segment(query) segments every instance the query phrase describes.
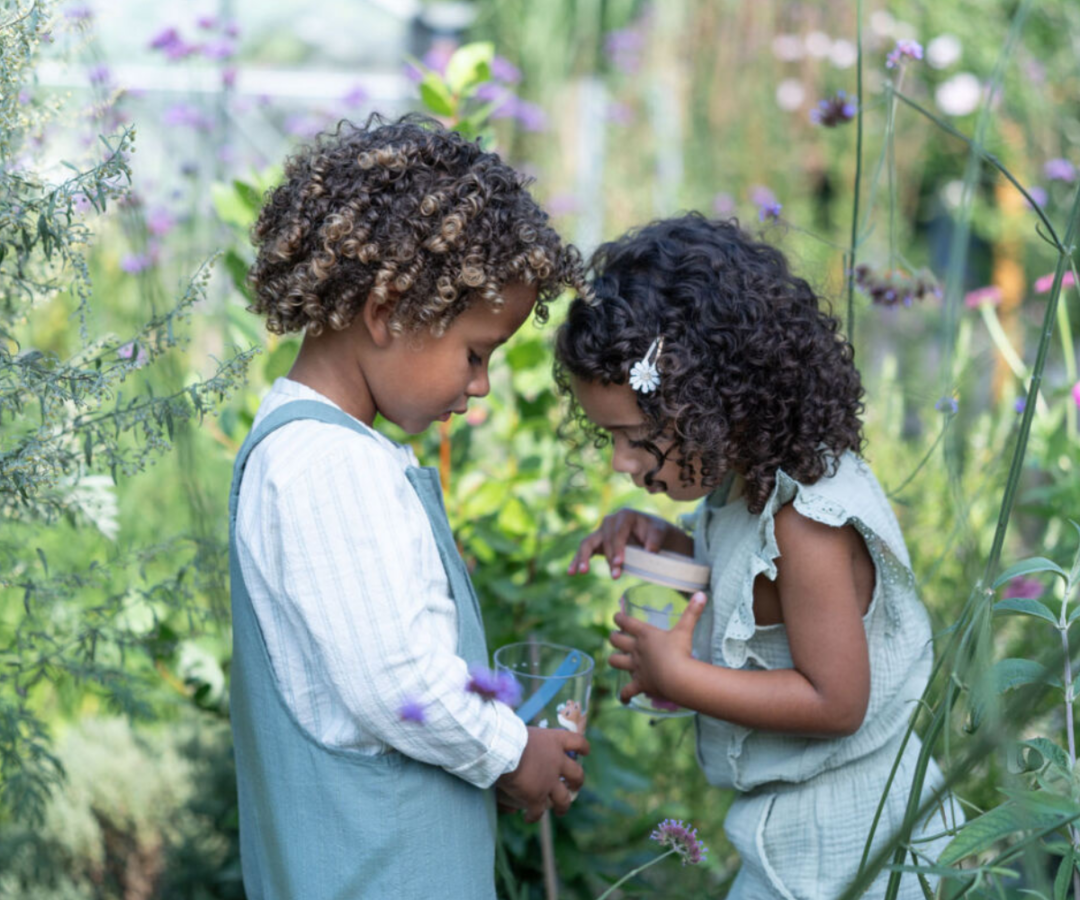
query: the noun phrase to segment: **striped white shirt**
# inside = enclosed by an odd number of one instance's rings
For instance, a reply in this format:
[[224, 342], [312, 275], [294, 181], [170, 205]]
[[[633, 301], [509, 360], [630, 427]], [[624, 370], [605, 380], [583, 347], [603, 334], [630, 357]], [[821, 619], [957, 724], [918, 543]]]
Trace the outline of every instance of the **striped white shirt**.
[[[517, 766], [527, 739], [527, 729], [510, 708], [466, 692], [467, 663], [457, 655], [457, 612], [427, 516], [404, 471], [418, 464], [412, 450], [371, 431], [373, 440], [336, 425], [301, 419], [282, 427], [263, 440], [249, 457], [239, 496], [236, 535], [239, 562], [284, 701], [303, 728], [324, 745], [380, 754], [392, 748], [484, 788]], [[314, 390], [280, 377], [262, 402], [254, 423], [282, 404], [299, 399], [335, 404]], [[424, 724], [402, 720], [401, 709], [407, 701], [423, 708]]]

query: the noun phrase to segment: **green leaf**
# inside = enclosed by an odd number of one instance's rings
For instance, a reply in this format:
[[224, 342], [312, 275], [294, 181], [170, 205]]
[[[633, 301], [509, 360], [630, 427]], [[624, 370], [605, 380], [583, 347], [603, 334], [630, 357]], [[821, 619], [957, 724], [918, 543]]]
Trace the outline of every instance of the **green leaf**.
[[235, 249], [228, 249], [224, 255], [224, 265], [236, 289], [248, 300], [252, 300], [252, 294], [247, 280], [249, 265]]
[[445, 116], [453, 116], [455, 111], [454, 101], [447, 86], [437, 74], [429, 73], [421, 82], [419, 88], [422, 101], [428, 109], [438, 115]]
[[253, 214], [257, 214], [263, 205], [263, 195], [256, 187], [240, 180], [234, 180], [232, 184], [239, 198], [248, 208]]
[[1013, 801], [1008, 801], [965, 824], [953, 840], [947, 845], [937, 861], [938, 866], [949, 866], [968, 856], [987, 850], [997, 842], [1017, 832], [1035, 828], [1048, 827], [1062, 818], [1059, 814], [1020, 805]]
[[[1048, 763], [1059, 768], [1066, 777], [1071, 770], [1071, 765], [1067, 752], [1061, 747], [1052, 741], [1044, 737], [1039, 737], [1023, 741], [1022, 745], [1027, 747]], [[1042, 768], [1041, 764], [1034, 768]]]
[[1056, 626], [1057, 619], [1046, 605], [1037, 600], [1028, 598], [1010, 598], [997, 603], [992, 607], [995, 614], [1018, 614], [1043, 619]]
[[516, 344], [506, 351], [506, 361], [514, 372], [534, 367], [542, 364], [546, 366], [549, 356], [542, 341], [538, 339], [532, 339]]
[[1046, 667], [1036, 661], [1020, 658], [1007, 658], [996, 662], [989, 673], [996, 693], [1002, 693], [1029, 684], [1048, 684], [1060, 687], [1061, 683]]
[[476, 42], [462, 46], [454, 52], [447, 64], [446, 73], [446, 83], [454, 93], [459, 94], [473, 85], [490, 79], [490, 65], [494, 58], [494, 44], [490, 42]]
[[1075, 852], [1071, 847], [1059, 866], [1054, 882], [1054, 900], [1065, 900], [1072, 880], [1072, 875], [1074, 868]]
[[1017, 576], [1049, 571], [1067, 580], [1067, 573], [1052, 561], [1043, 557], [1033, 557], [1016, 563], [1000, 573], [993, 583], [991, 588], [996, 589], [1006, 582]]
[[218, 182], [211, 185], [210, 191], [213, 204], [218, 216], [222, 222], [246, 231], [253, 225], [257, 215], [240, 195], [233, 185]]

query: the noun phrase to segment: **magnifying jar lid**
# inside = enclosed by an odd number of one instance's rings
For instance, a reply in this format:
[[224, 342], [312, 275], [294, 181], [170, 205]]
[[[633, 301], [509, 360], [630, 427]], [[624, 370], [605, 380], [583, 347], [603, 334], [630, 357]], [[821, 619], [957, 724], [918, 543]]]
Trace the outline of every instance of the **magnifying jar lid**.
[[654, 553], [646, 551], [640, 547], [626, 546], [624, 552], [623, 572], [681, 591], [690, 593], [708, 588], [711, 568], [684, 555], [664, 550]]

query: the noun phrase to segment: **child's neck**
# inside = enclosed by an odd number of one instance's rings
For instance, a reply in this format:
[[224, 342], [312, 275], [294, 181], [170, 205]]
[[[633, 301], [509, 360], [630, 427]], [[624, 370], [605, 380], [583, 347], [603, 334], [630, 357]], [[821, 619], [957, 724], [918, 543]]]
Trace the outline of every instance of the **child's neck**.
[[357, 358], [355, 336], [349, 335], [353, 327], [340, 331], [326, 330], [318, 336], [305, 334], [299, 353], [287, 377], [316, 391], [337, 404], [342, 410], [368, 425], [373, 423], [376, 412], [374, 401]]

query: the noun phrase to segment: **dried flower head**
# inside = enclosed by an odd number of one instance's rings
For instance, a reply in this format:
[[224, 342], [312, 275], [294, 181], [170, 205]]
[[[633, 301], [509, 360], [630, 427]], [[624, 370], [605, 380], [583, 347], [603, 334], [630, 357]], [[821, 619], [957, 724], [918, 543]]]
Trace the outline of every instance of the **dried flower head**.
[[696, 830], [680, 820], [664, 819], [651, 834], [650, 838], [664, 847], [672, 847], [682, 859], [682, 865], [695, 865], [703, 861], [708, 851], [706, 846], [699, 841]]
[[940, 286], [932, 273], [927, 270], [921, 270], [912, 276], [900, 271], [878, 273], [863, 263], [855, 268], [855, 280], [858, 287], [876, 304], [890, 306], [900, 303], [906, 306], [911, 306], [914, 300], [921, 300], [930, 295], [940, 298], [942, 294]]
[[506, 704], [515, 708], [521, 701], [522, 693], [521, 685], [511, 673], [504, 671], [496, 671], [481, 665], [472, 665], [469, 670], [470, 679], [466, 686], [467, 691], [478, 695], [487, 700], [495, 700]]
[[839, 90], [834, 97], [821, 100], [816, 108], [811, 111], [810, 117], [813, 122], [822, 126], [832, 128], [852, 120], [857, 115], [857, 105], [847, 96], [845, 91]]

